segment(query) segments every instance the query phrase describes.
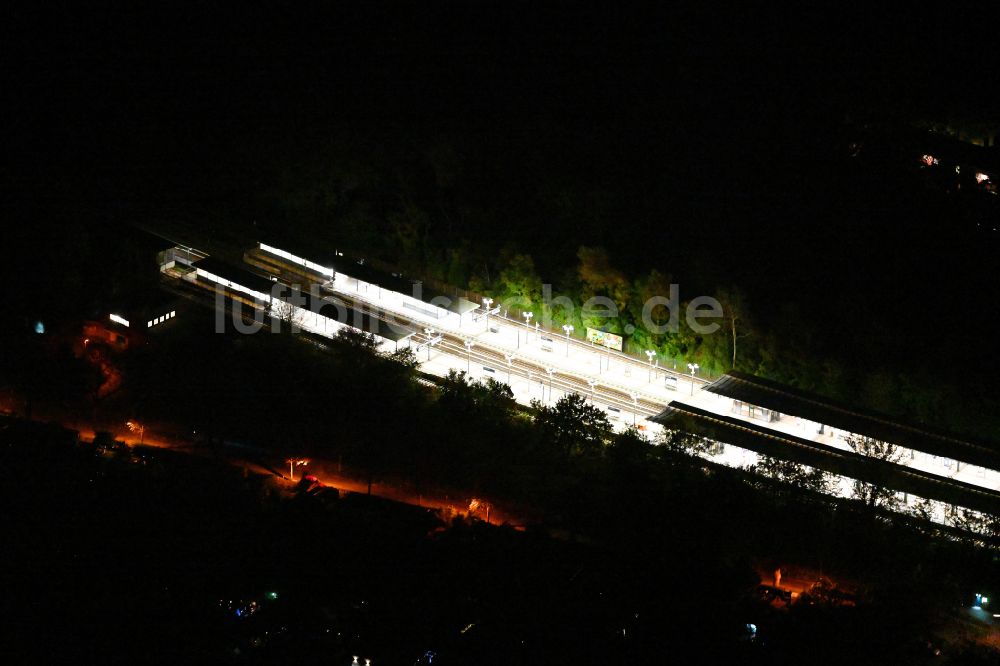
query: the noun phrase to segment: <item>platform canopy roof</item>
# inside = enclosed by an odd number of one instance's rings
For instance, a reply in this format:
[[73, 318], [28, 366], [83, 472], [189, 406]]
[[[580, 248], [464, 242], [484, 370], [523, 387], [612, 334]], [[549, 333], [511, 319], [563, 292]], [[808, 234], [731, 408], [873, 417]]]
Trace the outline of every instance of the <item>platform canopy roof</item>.
[[369, 264], [356, 261], [345, 261], [343, 256], [337, 265], [338, 272], [365, 283], [378, 286], [383, 289], [403, 294], [428, 304], [434, 305], [450, 312], [462, 315], [476, 309], [477, 304], [459, 295], [450, 295], [442, 291], [429, 287], [418, 280], [413, 280], [402, 275], [388, 272], [373, 267]]
[[255, 291], [265, 294], [271, 294], [276, 283], [268, 279], [239, 266], [235, 266], [214, 257], [209, 256], [196, 261], [193, 265], [196, 269], [201, 269], [216, 276]]
[[340, 299], [326, 295], [317, 297], [302, 291], [301, 296], [305, 302], [300, 306], [307, 310], [315, 312], [338, 322], [394, 342], [398, 342], [412, 336], [414, 332], [399, 324], [392, 325], [356, 308], [350, 306]]
[[[306, 261], [316, 267], [328, 267], [343, 275], [386, 290], [400, 293], [426, 303], [460, 315], [466, 314], [480, 306], [458, 294], [451, 294], [429, 287], [418, 280], [412, 279], [401, 274], [379, 269], [363, 259], [347, 256], [339, 252], [333, 257], [318, 255], [315, 249], [282, 241], [273, 245], [261, 243], [261, 249], [272, 256], [280, 256], [275, 251], [294, 257], [296, 261], [291, 261], [284, 257], [290, 264], [303, 271], [308, 267], [299, 262]], [[315, 274], [318, 270], [306, 271]]]
[[776, 431], [761, 425], [714, 413], [674, 400], [659, 414], [651, 419], [669, 429], [678, 430], [753, 451], [759, 454], [797, 463], [917, 496], [980, 511], [996, 514], [1000, 513], [1000, 492], [928, 473], [905, 466], [884, 461]]
[[945, 457], [995, 470], [1000, 470], [1000, 447], [915, 424], [907, 423], [892, 417], [744, 373], [732, 371], [706, 386], [704, 390], [784, 414], [799, 417], [841, 430], [930, 454]]

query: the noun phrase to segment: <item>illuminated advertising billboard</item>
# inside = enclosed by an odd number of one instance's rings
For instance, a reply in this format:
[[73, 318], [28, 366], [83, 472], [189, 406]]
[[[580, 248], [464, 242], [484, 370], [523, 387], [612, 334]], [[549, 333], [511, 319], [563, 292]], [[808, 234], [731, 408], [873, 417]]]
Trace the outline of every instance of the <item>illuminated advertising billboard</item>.
[[623, 338], [618, 335], [587, 327], [587, 338], [590, 342], [619, 351], [623, 351]]

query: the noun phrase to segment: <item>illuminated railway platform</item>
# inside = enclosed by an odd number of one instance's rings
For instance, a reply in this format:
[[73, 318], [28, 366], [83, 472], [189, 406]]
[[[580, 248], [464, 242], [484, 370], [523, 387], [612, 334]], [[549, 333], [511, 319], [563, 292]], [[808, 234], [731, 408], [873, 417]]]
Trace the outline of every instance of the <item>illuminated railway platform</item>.
[[930, 474], [993, 490], [1000, 490], [1000, 453], [992, 445], [924, 426], [902, 422], [898, 419], [743, 373], [730, 372], [691, 397], [681, 397], [677, 401], [712, 413], [763, 426], [770, 430], [845, 451], [852, 450], [849, 441], [854, 434], [893, 445], [902, 465]]
[[[386, 315], [409, 321], [417, 331], [428, 328], [469, 339], [479, 345], [580, 378], [586, 393], [588, 382], [617, 389], [642, 401], [665, 405], [676, 394], [696, 392], [706, 382], [700, 378], [640, 361], [626, 355], [576, 339], [570, 339], [536, 326], [532, 327], [496, 314], [487, 316], [485, 308], [456, 293], [450, 294], [432, 289], [418, 281], [372, 267], [369, 263], [339, 254], [327, 261], [309, 259], [286, 249], [259, 242], [257, 246], [244, 254], [244, 260], [260, 270], [278, 271], [285, 279], [320, 285], [326, 291]], [[329, 267], [321, 274], [314, 268], [325, 263]]]
[[[382, 331], [384, 320], [405, 322], [404, 338], [416, 351], [422, 367], [433, 374], [470, 370], [472, 377], [507, 377], [519, 402], [574, 392], [588, 396], [614, 416], [618, 429], [643, 420], [647, 433], [654, 436], [662, 429], [691, 432], [716, 443], [705, 457], [724, 464], [748, 468], [765, 455], [825, 470], [835, 481], [832, 493], [848, 497], [856, 481], [881, 485], [897, 492], [905, 507], [925, 499], [934, 506], [935, 520], [947, 524], [959, 510], [982, 514], [1000, 513], [1000, 456], [992, 446], [917, 426], [734, 371], [713, 382], [645, 364], [619, 354], [487, 313], [466, 299], [420, 289], [420, 283], [341, 257], [343, 272], [261, 243], [244, 258], [261, 272], [277, 271], [286, 282], [302, 282], [323, 292], [300, 313], [307, 330], [329, 336], [346, 322], [322, 314], [326, 299], [368, 317], [369, 332]], [[247, 271], [224, 274], [220, 265], [206, 258], [192, 262], [188, 279], [211, 282], [263, 302], [271, 280]], [[897, 455], [890, 461], [867, 458], [852, 449], [851, 440], [855, 435], [893, 444]], [[400, 339], [379, 339], [382, 350], [399, 349]], [[427, 340], [444, 336], [432, 359]]]
[[[690, 396], [672, 401], [653, 421], [670, 430], [686, 432], [717, 443], [704, 457], [733, 467], [751, 467], [763, 456], [789, 461], [825, 471], [836, 480], [834, 494], [851, 497], [855, 480], [894, 490], [904, 509], [926, 499], [934, 506], [934, 520], [948, 525], [955, 522], [956, 511], [965, 510], [980, 514], [1000, 515], [1000, 454], [993, 445], [907, 422], [743, 373], [731, 372]], [[892, 445], [888, 455], [879, 458], [856, 443], [865, 440]]]
[[201, 257], [187, 264], [164, 266], [162, 270], [170, 272], [180, 279], [225, 297], [267, 315], [278, 325], [293, 325], [310, 333], [331, 338], [347, 327], [373, 335], [380, 351], [391, 352], [406, 346], [414, 331], [402, 327], [390, 326], [366, 313], [352, 307], [340, 300], [317, 293], [294, 291], [284, 284], [211, 257]]

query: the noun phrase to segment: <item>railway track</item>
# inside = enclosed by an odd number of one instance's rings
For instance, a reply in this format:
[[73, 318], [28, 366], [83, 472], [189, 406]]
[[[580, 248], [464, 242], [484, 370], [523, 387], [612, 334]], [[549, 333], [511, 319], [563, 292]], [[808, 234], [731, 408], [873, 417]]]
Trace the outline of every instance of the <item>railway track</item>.
[[[625, 387], [602, 381], [597, 377], [583, 376], [546, 364], [542, 361], [514, 356], [510, 363], [506, 362], [509, 350], [477, 341], [470, 351], [464, 347], [465, 337], [450, 331], [435, 331], [442, 338], [436, 345], [438, 349], [458, 358], [465, 358], [479, 366], [493, 369], [492, 375], [499, 381], [516, 377], [539, 384], [543, 389], [579, 394], [590, 399], [596, 404], [615, 408], [622, 419], [627, 421], [626, 413], [634, 413], [639, 420], [661, 413], [667, 402]], [[382, 310], [365, 299], [349, 293], [322, 289], [322, 300], [335, 306], [349, 306], [389, 326], [404, 327], [413, 332], [413, 341], [419, 346], [426, 344], [428, 336], [423, 332], [427, 324], [396, 312]], [[287, 284], [301, 279], [308, 284], [308, 276], [287, 270], [278, 279]], [[264, 272], [264, 268], [254, 262], [247, 262], [250, 269], [258, 273]], [[588, 380], [595, 381], [592, 387]], [[269, 271], [268, 277], [275, 275]], [[553, 370], [550, 377], [549, 368]]]
[[[496, 373], [496, 379], [502, 380], [505, 373], [532, 381], [537, 381], [545, 386], [565, 392], [573, 392], [617, 408], [622, 411], [635, 412], [643, 418], [661, 413], [666, 403], [636, 392], [636, 401], [632, 399], [633, 392], [626, 388], [598, 381], [592, 389], [585, 377], [554, 368], [550, 382], [547, 366], [540, 362], [515, 356], [511, 363], [507, 363], [507, 351], [477, 341], [470, 351], [464, 347], [465, 338], [452, 332], [438, 331], [442, 339], [437, 346], [460, 358], [465, 357], [478, 365], [492, 368]], [[418, 345], [426, 345], [428, 336], [422, 332], [426, 324], [402, 317], [394, 312], [388, 315], [380, 310], [372, 308], [366, 301], [352, 298], [348, 294], [336, 293], [336, 299], [345, 302], [350, 306], [384, 322], [406, 326], [415, 331], [414, 338]]]

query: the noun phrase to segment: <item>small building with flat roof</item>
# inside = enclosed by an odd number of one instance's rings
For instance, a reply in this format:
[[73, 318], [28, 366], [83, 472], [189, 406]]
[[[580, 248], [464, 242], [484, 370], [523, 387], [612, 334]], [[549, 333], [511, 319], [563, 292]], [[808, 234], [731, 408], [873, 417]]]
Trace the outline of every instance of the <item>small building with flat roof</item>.
[[124, 350], [144, 339], [146, 335], [157, 333], [175, 320], [184, 303], [177, 296], [161, 290], [156, 289], [138, 293], [119, 299], [113, 304], [106, 307], [106, 312], [84, 322], [82, 332], [87, 345], [98, 342], [119, 350]]

